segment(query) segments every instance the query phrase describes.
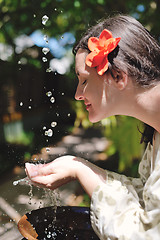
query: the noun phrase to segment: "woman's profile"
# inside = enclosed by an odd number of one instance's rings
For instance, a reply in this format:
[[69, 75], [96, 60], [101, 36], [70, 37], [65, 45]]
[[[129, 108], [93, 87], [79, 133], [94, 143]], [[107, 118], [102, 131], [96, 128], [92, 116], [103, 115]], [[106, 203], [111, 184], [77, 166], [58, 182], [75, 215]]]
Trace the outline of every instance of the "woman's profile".
[[78, 84], [75, 96], [76, 100], [83, 101], [88, 112], [88, 117], [91, 122], [97, 122], [107, 117], [115, 115], [124, 115], [131, 116], [140, 120], [146, 124], [151, 131], [149, 135], [146, 128], [143, 135], [143, 139], [147, 139], [148, 143], [143, 157], [139, 166], [139, 178], [133, 178], [129, 177], [102, 169], [87, 161], [76, 156], [65, 156], [58, 158], [47, 164], [42, 165], [26, 164], [26, 172], [31, 181], [38, 186], [54, 189], [70, 181], [77, 179], [91, 198], [91, 222], [94, 230], [100, 239], [147, 240], [152, 239], [156, 240], [160, 239], [160, 47], [157, 42], [143, 26], [136, 20], [130, 16], [118, 15], [102, 20], [96, 25], [90, 28], [76, 45], [73, 50], [75, 57], [75, 69], [78, 79]]

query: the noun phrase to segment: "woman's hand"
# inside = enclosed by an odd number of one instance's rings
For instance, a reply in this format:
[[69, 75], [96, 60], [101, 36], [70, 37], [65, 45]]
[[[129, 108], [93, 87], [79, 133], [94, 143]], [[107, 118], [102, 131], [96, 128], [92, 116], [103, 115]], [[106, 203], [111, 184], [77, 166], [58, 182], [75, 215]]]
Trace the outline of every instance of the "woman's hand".
[[105, 181], [105, 171], [85, 160], [84, 159], [68, 155], [67, 156], [63, 156], [58, 158], [47, 164], [38, 164], [38, 165], [26, 163], [26, 173], [33, 184], [42, 187], [53, 189], [55, 189], [73, 180], [78, 180], [86, 192], [91, 196], [94, 189], [101, 182]]
[[72, 156], [64, 156], [58, 158], [47, 164], [32, 164], [26, 163], [26, 170], [25, 168], [26, 173], [31, 181], [32, 181], [34, 185], [37, 185], [41, 187], [45, 187], [47, 188], [54, 189], [72, 180], [75, 180], [77, 176], [76, 175], [76, 170], [78, 166], [78, 160], [76, 157]]

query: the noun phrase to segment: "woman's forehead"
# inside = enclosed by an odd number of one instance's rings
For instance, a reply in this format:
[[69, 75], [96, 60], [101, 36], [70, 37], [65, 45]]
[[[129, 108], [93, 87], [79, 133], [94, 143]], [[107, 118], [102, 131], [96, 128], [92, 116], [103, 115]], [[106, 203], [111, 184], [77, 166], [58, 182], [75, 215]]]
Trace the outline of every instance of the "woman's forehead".
[[84, 74], [82, 73], [87, 73], [88, 71], [87, 72], [87, 67], [85, 63], [85, 60], [88, 53], [87, 52], [87, 51], [80, 49], [79, 49], [76, 55], [75, 62], [75, 71], [77, 75]]

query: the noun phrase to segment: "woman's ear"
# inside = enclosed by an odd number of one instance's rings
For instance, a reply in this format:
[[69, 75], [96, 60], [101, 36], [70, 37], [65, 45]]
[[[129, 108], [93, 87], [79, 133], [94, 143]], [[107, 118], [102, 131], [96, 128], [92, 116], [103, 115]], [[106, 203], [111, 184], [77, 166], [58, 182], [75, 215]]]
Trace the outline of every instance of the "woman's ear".
[[122, 72], [118, 72], [114, 70], [111, 71], [111, 76], [113, 77], [114, 85], [120, 90], [124, 90], [128, 83], [128, 75], [126, 73]]

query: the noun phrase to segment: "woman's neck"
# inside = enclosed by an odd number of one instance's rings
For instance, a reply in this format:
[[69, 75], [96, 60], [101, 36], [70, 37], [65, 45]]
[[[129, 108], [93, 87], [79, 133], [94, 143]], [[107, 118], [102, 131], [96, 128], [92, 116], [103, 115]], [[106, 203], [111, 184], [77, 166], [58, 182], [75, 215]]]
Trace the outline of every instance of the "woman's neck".
[[133, 104], [132, 113], [130, 110], [130, 115], [142, 121], [151, 126], [159, 132], [160, 132], [160, 84], [157, 85], [149, 89], [140, 89], [140, 90], [136, 92], [135, 96], [133, 99]]

